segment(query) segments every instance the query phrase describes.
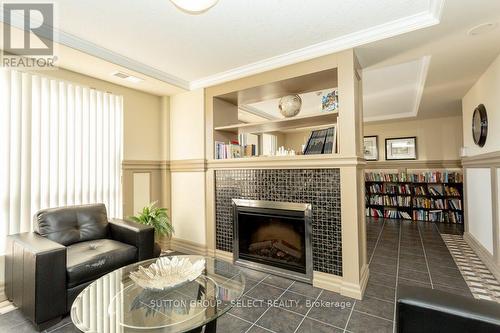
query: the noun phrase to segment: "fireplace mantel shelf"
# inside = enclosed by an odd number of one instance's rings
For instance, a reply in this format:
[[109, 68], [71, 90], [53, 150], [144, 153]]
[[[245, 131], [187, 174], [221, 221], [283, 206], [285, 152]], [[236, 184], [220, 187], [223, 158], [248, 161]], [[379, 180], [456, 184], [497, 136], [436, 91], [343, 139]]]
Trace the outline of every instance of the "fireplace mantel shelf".
[[362, 164], [366, 163], [364, 159], [359, 157], [353, 157], [343, 156], [339, 154], [319, 154], [315, 155], [278, 156], [267, 156], [240, 158], [229, 159], [211, 160], [207, 160], [207, 167], [212, 169], [239, 168], [264, 168], [268, 167], [293, 168], [322, 168], [348, 166]]

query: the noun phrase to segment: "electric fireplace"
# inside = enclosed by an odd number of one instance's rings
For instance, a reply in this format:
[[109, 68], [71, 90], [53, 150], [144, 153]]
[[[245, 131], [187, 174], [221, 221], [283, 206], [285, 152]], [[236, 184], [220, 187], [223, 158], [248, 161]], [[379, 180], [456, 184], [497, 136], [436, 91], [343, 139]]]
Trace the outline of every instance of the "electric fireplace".
[[233, 254], [235, 262], [240, 265], [310, 283], [312, 279], [312, 253], [310, 236], [311, 232], [311, 204], [255, 200], [233, 199], [233, 232], [234, 236], [233, 245]]

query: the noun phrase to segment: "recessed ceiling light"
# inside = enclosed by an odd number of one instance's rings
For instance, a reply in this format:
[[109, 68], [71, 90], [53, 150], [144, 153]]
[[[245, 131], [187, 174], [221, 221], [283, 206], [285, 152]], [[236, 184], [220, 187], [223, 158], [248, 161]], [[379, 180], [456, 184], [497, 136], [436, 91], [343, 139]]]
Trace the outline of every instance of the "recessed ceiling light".
[[115, 71], [117, 72], [113, 72], [112, 75], [121, 79], [134, 83], [138, 83], [144, 81], [144, 79], [124, 73], [125, 72]]
[[183, 11], [188, 13], [191, 14], [200, 14], [208, 10], [217, 4], [218, 0], [170, 0], [174, 5]]
[[468, 32], [469, 35], [474, 36], [482, 34], [487, 33], [493, 30], [497, 27], [497, 23], [495, 22], [490, 22], [486, 23], [480, 24], [470, 29]]

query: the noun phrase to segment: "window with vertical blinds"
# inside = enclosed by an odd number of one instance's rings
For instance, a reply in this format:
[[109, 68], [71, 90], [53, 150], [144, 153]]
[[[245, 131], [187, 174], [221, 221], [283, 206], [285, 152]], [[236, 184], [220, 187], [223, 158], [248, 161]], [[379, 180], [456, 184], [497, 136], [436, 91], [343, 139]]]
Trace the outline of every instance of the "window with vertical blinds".
[[123, 97], [66, 82], [38, 75], [7, 69], [0, 69], [0, 225], [0, 252], [4, 252], [6, 236], [13, 233], [32, 231], [32, 215], [39, 209], [60, 206], [102, 202], [106, 205], [109, 217], [122, 217], [121, 174], [122, 149]]

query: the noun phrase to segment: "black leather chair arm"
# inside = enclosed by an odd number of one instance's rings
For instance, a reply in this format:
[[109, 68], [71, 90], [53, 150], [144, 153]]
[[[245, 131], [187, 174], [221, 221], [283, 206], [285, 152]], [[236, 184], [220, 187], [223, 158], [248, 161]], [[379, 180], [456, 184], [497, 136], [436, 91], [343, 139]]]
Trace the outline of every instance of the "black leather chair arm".
[[5, 260], [6, 292], [15, 305], [27, 309], [25, 314], [35, 323], [42, 323], [63, 315], [66, 310], [66, 247], [60, 244], [43, 237], [35, 233], [28, 232], [8, 236]]
[[500, 304], [494, 302], [476, 299], [427, 288], [405, 286], [401, 285], [398, 289], [397, 312], [397, 332], [403, 333], [418, 332], [451, 332], [455, 333], [470, 332], [500, 332]]
[[154, 229], [153, 227], [125, 220], [114, 219], [109, 221], [110, 230], [112, 239], [134, 246], [138, 249], [138, 261], [140, 261], [153, 258], [154, 240]]

